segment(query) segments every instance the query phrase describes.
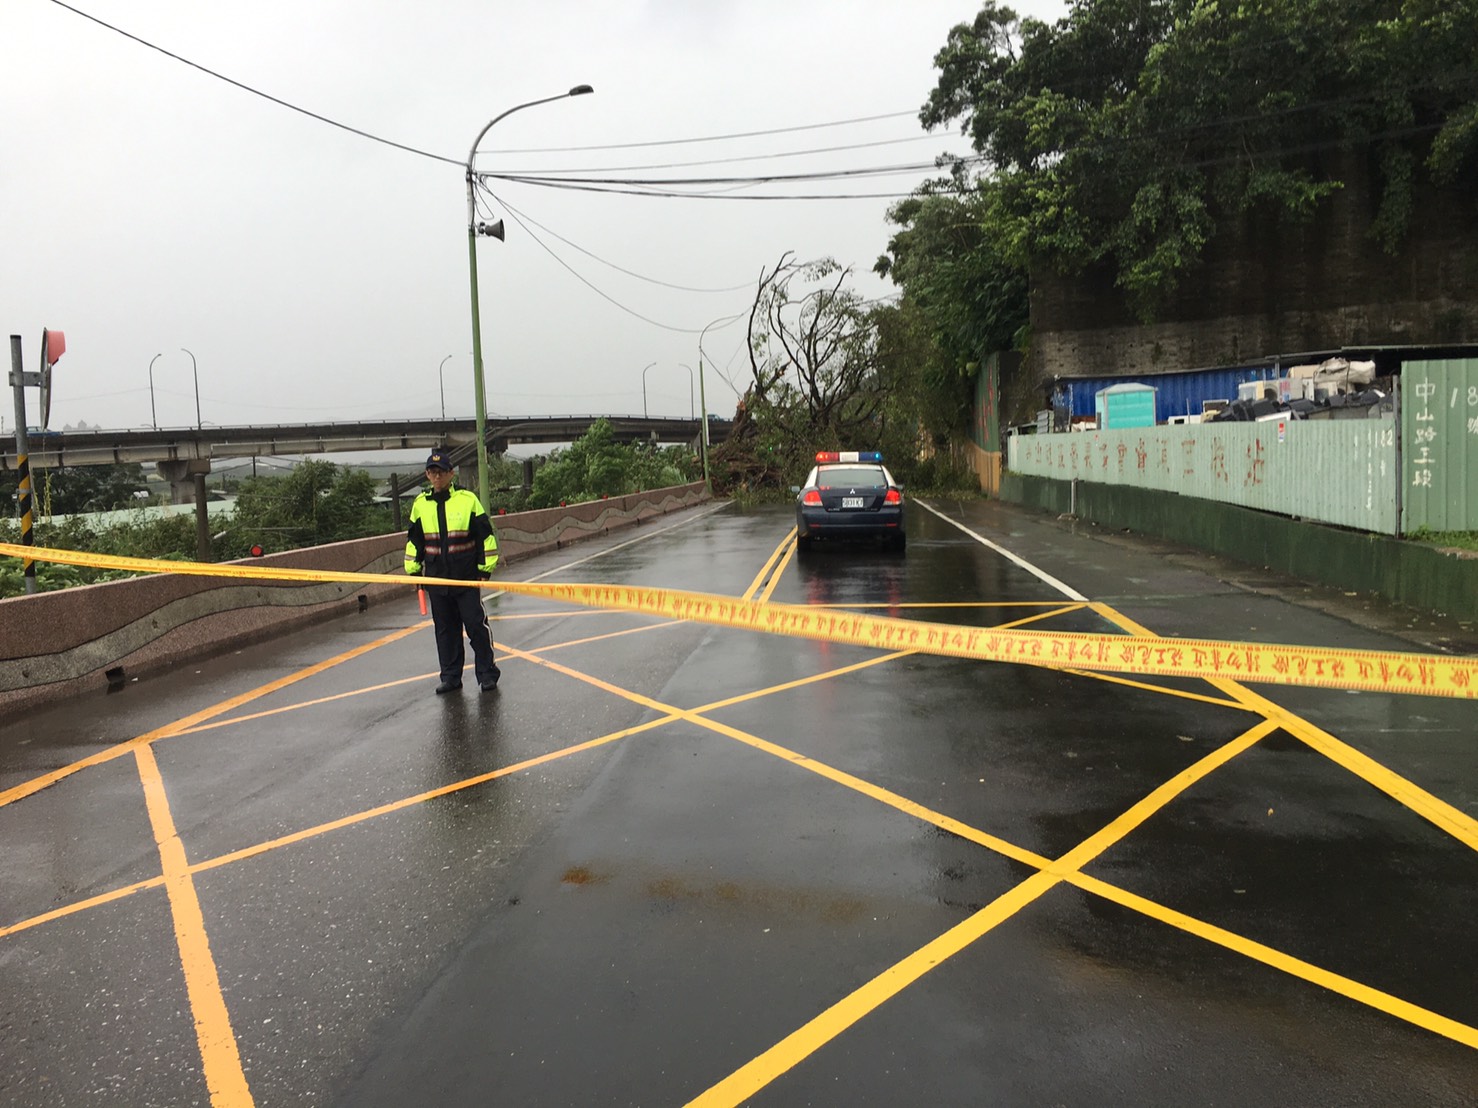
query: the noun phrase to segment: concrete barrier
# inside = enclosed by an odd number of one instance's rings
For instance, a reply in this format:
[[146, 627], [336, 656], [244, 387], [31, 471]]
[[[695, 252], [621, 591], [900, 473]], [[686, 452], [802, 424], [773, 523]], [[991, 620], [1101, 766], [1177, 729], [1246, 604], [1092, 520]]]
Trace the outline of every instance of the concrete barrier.
[[1086, 481], [1071, 482], [1007, 472], [1002, 479], [1001, 499], [1058, 514], [1071, 512], [1079, 519], [1162, 538], [1273, 570], [1310, 583], [1379, 596], [1401, 604], [1461, 620], [1478, 620], [1478, 557], [1469, 552], [1442, 550], [1430, 545], [1305, 521], [1201, 498]]
[[[172, 574], [159, 574], [0, 600], [0, 708], [23, 707], [108, 688], [187, 659], [199, 658], [281, 634], [303, 625], [360, 610], [388, 596], [407, 596], [407, 588], [391, 584], [249, 582]], [[520, 560], [701, 503], [709, 497], [702, 482], [561, 507], [493, 517], [503, 563]], [[268, 555], [249, 563], [278, 567], [378, 573], [402, 573], [405, 536], [403, 532]]]

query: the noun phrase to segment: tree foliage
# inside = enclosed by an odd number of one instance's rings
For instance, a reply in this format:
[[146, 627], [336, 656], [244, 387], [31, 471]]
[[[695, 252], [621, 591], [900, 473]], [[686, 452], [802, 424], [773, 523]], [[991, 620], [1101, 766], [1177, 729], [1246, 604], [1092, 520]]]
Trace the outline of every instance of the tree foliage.
[[789, 487], [805, 475], [818, 449], [882, 450], [896, 474], [909, 481], [924, 440], [963, 423], [968, 410], [949, 379], [941, 389], [935, 375], [944, 363], [919, 313], [868, 303], [848, 284], [851, 272], [829, 258], [801, 263], [787, 253], [760, 279], [749, 323], [750, 378], [728, 440], [713, 453], [715, 490], [759, 496]]
[[330, 462], [308, 459], [283, 476], [260, 476], [246, 480], [239, 489], [231, 522], [222, 541], [223, 558], [244, 557], [255, 542], [270, 550], [297, 548], [387, 533], [392, 529], [388, 507], [375, 502], [375, 482], [364, 471], [340, 467]]
[[954, 27], [935, 59], [940, 79], [919, 116], [927, 128], [958, 122], [984, 163], [977, 200], [986, 247], [1018, 266], [1046, 264], [1069, 274], [1090, 265], [1109, 265], [1130, 303], [1147, 319], [1199, 259], [1220, 226], [1238, 218], [1303, 219], [1345, 182], [1344, 173], [1369, 167], [1378, 191], [1372, 233], [1393, 252], [1408, 229], [1418, 176], [1446, 186], [1472, 180], [1478, 168], [1478, 0], [1078, 0], [1056, 25], [1019, 18], [1010, 7], [988, 0], [972, 22]]
[[879, 370], [878, 332], [860, 295], [847, 284], [851, 273], [830, 258], [798, 263], [788, 251], [759, 280], [748, 323], [750, 377], [730, 439], [716, 455], [719, 465], [718, 487], [771, 488], [789, 484], [801, 462], [817, 449], [875, 449], [888, 428], [887, 391]]
[[589, 430], [566, 450], [554, 452], [535, 472], [532, 489], [525, 506], [532, 509], [591, 500], [683, 484], [696, 479], [699, 475], [690, 448], [677, 446], [660, 449], [650, 444], [623, 444], [616, 441], [610, 421], [602, 419], [592, 424]]
[[[109, 466], [75, 466], [52, 468], [35, 467], [32, 471], [35, 516], [65, 515], [125, 509], [137, 506], [141, 499], [134, 494], [147, 490], [147, 483], [140, 463], [123, 463]], [[8, 505], [14, 503], [18, 492], [18, 475], [13, 471], [5, 471], [0, 477], [0, 500]]]
[[1028, 293], [1026, 273], [990, 235], [997, 225], [988, 211], [991, 199], [983, 190], [962, 195], [924, 194], [895, 205], [888, 217], [900, 227], [874, 269], [900, 286], [904, 293], [898, 307], [880, 310], [879, 321], [893, 368], [892, 378], [904, 389], [915, 420], [935, 443], [962, 435], [968, 423], [979, 365], [994, 351], [1021, 347], [1028, 335]]

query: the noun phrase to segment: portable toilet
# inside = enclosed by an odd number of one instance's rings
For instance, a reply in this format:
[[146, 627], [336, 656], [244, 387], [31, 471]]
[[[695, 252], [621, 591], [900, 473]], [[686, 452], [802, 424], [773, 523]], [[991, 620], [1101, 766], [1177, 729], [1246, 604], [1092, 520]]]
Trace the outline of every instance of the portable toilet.
[[1106, 388], [1095, 394], [1095, 409], [1098, 428], [1103, 429], [1153, 427], [1156, 423], [1156, 389], [1151, 386], [1135, 383], [1123, 383]]

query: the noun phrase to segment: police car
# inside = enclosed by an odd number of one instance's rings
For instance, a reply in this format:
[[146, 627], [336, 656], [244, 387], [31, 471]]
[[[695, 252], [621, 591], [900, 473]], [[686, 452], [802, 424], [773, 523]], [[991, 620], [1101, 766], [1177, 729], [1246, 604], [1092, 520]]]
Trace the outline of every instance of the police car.
[[905, 507], [902, 489], [883, 464], [882, 454], [876, 451], [822, 452], [815, 454], [816, 464], [802, 486], [792, 488], [796, 493], [797, 546], [802, 552], [810, 549], [816, 542], [848, 539], [879, 540], [899, 552], [906, 547]]

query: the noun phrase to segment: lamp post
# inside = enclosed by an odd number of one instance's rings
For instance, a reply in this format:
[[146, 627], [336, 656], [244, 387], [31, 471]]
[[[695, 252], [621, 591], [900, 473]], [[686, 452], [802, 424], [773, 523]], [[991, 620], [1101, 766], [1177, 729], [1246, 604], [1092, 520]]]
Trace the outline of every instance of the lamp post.
[[476, 221], [474, 160], [478, 145], [493, 125], [515, 111], [569, 97], [592, 93], [591, 85], [577, 85], [565, 93], [519, 104], [495, 117], [478, 133], [471, 146], [465, 168], [468, 222], [468, 246], [472, 327], [479, 498], [485, 510], [488, 503], [488, 475], [486, 432], [486, 402], [482, 353], [476, 255], [476, 238], [480, 232], [502, 239], [503, 233], [502, 222], [479, 225]]
[[445, 401], [444, 378], [443, 372], [446, 361], [450, 359], [453, 355], [449, 354], [442, 359], [438, 368], [441, 403], [441, 412], [442, 420], [445, 421], [446, 417]]
[[700, 443], [704, 475], [705, 487], [708, 492], [712, 493], [708, 462], [709, 428], [705, 389], [705, 378], [703, 366], [703, 340], [708, 330], [717, 325], [730, 323], [746, 314], [741, 312], [727, 317], [721, 317], [712, 321], [701, 330], [698, 346], [698, 363], [699, 401], [704, 410], [701, 425]]
[[646, 373], [658, 363], [654, 362], [647, 365], [644, 369], [642, 373], [643, 407], [644, 418], [648, 417], [646, 385]]
[[149, 367], [149, 381], [151, 405], [151, 421], [154, 429], [158, 429], [153, 380], [153, 372], [154, 364], [163, 354], [156, 354], [151, 360]]
[[688, 371], [690, 379], [690, 419], [695, 418], [694, 399], [694, 379], [692, 367], [679, 363], [680, 367]]
[[182, 352], [186, 353], [191, 357], [192, 363], [192, 371], [194, 378], [194, 383], [197, 414], [197, 431], [203, 430], [203, 424], [200, 413], [200, 398], [198, 382], [198, 367], [195, 356], [187, 348], [181, 348]]

